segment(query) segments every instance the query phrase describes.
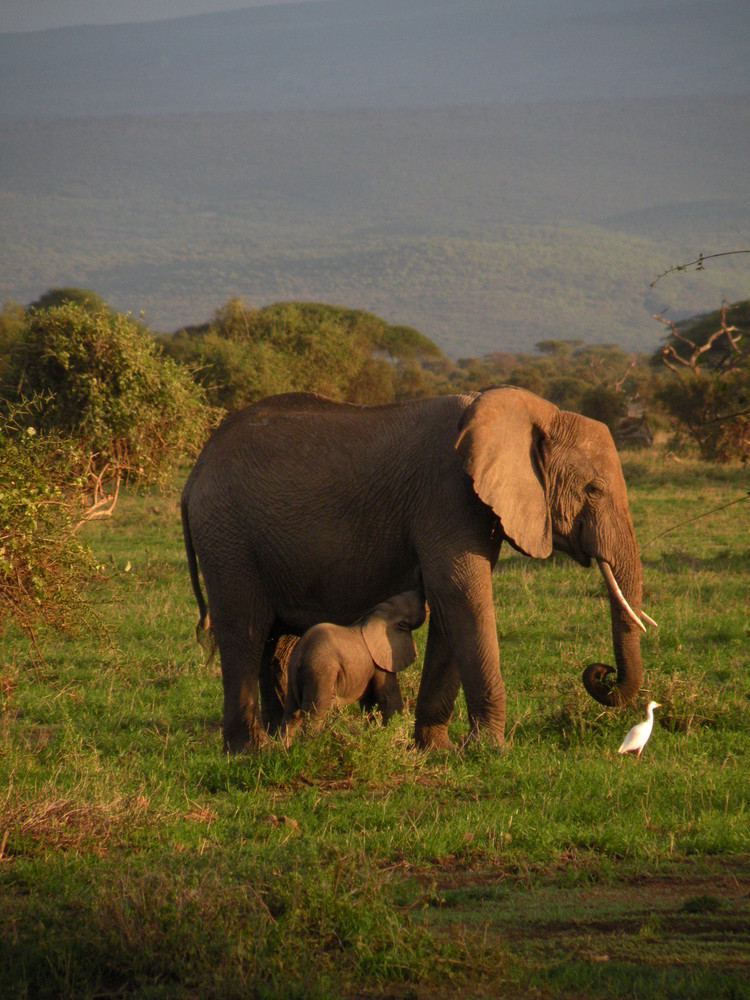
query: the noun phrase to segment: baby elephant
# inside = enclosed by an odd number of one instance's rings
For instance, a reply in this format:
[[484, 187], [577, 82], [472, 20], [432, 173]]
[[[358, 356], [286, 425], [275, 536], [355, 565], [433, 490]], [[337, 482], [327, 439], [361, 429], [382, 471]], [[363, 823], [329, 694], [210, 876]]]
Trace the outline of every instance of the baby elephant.
[[314, 730], [322, 726], [324, 717], [336, 699], [341, 704], [349, 704], [358, 699], [363, 708], [379, 707], [385, 724], [403, 706], [397, 674], [416, 659], [416, 649], [411, 632], [426, 620], [426, 607], [423, 595], [416, 591], [408, 591], [379, 604], [368, 616], [348, 628], [324, 622], [314, 626], [301, 637], [291, 654], [288, 665], [286, 702], [281, 728], [282, 737], [289, 740], [305, 718], [307, 726]]

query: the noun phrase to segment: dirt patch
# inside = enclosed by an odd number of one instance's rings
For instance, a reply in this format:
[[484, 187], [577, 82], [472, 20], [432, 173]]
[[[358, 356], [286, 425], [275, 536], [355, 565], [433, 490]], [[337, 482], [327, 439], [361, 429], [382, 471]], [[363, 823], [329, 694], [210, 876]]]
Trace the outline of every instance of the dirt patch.
[[[696, 997], [745, 996], [750, 968], [750, 855], [720, 859], [698, 858], [656, 871], [638, 871], [632, 863], [622, 873], [578, 858], [551, 868], [520, 871], [463, 869], [457, 864], [421, 873], [416, 881], [422, 890], [412, 902], [411, 918], [421, 922], [435, 940], [459, 942], [464, 957], [462, 994], [466, 996], [642, 996], [687, 995]], [[643, 984], [633, 993], [630, 982]]]

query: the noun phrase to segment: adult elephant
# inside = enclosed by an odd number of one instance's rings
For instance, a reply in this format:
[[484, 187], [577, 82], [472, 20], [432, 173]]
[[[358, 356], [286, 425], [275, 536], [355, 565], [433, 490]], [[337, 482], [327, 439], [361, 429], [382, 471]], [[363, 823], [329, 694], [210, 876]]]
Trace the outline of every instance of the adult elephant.
[[605, 664], [592, 664], [584, 673], [585, 688], [603, 705], [620, 706], [633, 700], [643, 680], [640, 647], [641, 567], [618, 454], [606, 425], [556, 407], [524, 389], [506, 386], [474, 393], [368, 407], [337, 403], [313, 394], [292, 393], [268, 398], [228, 416], [206, 443], [186, 483], [180, 503], [191, 578], [204, 628], [209, 622], [198, 576], [199, 563], [207, 594], [211, 622], [220, 651], [224, 698], [223, 735], [226, 750], [259, 746], [263, 731], [259, 709], [259, 672], [278, 638], [301, 633], [321, 620], [350, 625], [382, 601], [422, 583], [430, 609], [428, 639], [415, 713], [415, 741], [422, 746], [450, 746], [447, 730], [459, 686], [463, 685], [472, 735], [485, 734], [501, 745], [505, 722], [505, 695], [500, 669], [491, 577], [503, 539], [528, 556], [544, 558], [557, 548], [585, 566], [597, 559], [609, 588], [616, 677]]

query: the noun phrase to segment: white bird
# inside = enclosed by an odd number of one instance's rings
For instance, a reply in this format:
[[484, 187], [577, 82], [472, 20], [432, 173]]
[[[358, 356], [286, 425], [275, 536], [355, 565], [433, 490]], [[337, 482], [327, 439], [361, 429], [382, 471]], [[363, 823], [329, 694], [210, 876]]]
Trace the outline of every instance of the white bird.
[[650, 701], [647, 707], [647, 717], [644, 721], [637, 724], [630, 729], [618, 750], [618, 753], [622, 754], [630, 751], [637, 750], [637, 756], [639, 757], [652, 732], [653, 724], [653, 709], [661, 707], [660, 703], [654, 701]]

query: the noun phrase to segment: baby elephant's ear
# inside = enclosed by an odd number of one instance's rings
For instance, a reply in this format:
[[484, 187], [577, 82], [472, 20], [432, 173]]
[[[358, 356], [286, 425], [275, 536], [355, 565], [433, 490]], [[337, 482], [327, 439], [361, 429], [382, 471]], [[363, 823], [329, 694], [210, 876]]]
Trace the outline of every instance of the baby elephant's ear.
[[409, 666], [416, 658], [416, 647], [411, 632], [406, 628], [399, 628], [397, 624], [381, 616], [377, 609], [362, 624], [362, 635], [375, 665], [381, 669], [390, 672], [398, 672]]

